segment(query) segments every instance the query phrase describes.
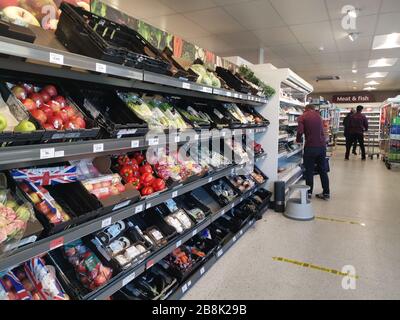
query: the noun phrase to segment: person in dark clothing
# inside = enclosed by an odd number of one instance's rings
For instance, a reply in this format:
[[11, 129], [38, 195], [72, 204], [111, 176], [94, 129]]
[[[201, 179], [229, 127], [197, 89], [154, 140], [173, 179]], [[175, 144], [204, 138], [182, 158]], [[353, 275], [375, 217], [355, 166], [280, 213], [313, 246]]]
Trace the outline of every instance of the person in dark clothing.
[[[347, 142], [350, 141], [349, 124], [350, 119], [351, 117], [354, 113], [355, 112], [354, 109], [351, 109], [350, 111], [344, 119], [343, 122], [344, 131], [344, 135], [346, 140], [346, 144], [347, 146]], [[357, 155], [356, 149], [357, 147], [357, 141], [354, 141], [352, 152], [355, 155]]]
[[349, 124], [349, 130], [350, 138], [348, 142], [346, 140], [346, 151], [345, 160], [349, 160], [349, 155], [351, 147], [353, 144], [358, 142], [360, 146], [362, 155], [362, 160], [366, 160], [366, 155], [364, 141], [364, 132], [368, 130], [368, 121], [365, 115], [362, 114], [363, 106], [357, 106], [357, 112], [350, 117]]
[[303, 135], [305, 136], [305, 143], [303, 159], [304, 160], [306, 184], [310, 187], [309, 196], [311, 198], [313, 192], [314, 182], [314, 177], [315, 165], [317, 165], [318, 173], [319, 173], [323, 190], [323, 193], [315, 195], [317, 198], [325, 200], [330, 199], [330, 190], [327, 164], [326, 157], [326, 140], [323, 128], [323, 122], [319, 112], [315, 111], [315, 106], [311, 105], [307, 105], [304, 114], [298, 118], [297, 142], [301, 144]]

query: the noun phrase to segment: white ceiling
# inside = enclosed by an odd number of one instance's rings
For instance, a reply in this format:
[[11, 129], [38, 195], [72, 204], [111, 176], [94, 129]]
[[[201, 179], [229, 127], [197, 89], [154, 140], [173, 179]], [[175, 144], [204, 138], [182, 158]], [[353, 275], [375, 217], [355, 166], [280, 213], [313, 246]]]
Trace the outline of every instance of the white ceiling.
[[[265, 48], [264, 61], [269, 62], [279, 67], [289, 67], [312, 84], [317, 92], [359, 91], [363, 89], [365, 83], [371, 80], [365, 78], [366, 73], [375, 72], [390, 72], [385, 79], [376, 79], [380, 84], [378, 90], [400, 89], [400, 59], [394, 67], [376, 68], [368, 68], [369, 59], [390, 58], [400, 58], [400, 49], [380, 50], [372, 51], [373, 36], [378, 35], [400, 32], [400, 0], [104, 0], [104, 2], [132, 16], [145, 21], [161, 29], [181, 36], [188, 41], [210, 50], [221, 56], [240, 56], [254, 63], [259, 62], [259, 48]], [[357, 22], [357, 31], [361, 34], [355, 42], [348, 40], [347, 33], [341, 26], [342, 15], [341, 10], [344, 5], [352, 5], [361, 10]], [[334, 81], [315, 82], [315, 78], [320, 75], [338, 75], [342, 80]], [[358, 70], [357, 75], [351, 72], [352, 67]], [[319, 50], [322, 45], [324, 50]]]

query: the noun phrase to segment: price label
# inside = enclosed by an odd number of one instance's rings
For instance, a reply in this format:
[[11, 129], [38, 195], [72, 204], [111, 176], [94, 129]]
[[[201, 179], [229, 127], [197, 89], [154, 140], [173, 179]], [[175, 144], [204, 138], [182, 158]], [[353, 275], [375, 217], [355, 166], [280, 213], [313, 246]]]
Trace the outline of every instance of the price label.
[[206, 93], [210, 93], [210, 95], [213, 91], [212, 92], [212, 88], [207, 87], [204, 87], [203, 86], [202, 91]]
[[199, 140], [199, 135], [197, 134], [194, 135], [194, 139], [195, 141]]
[[64, 63], [64, 56], [61, 54], [54, 53], [50, 52], [49, 58], [49, 62], [54, 64], [63, 65]]
[[240, 96], [236, 93], [234, 93], [234, 98], [238, 98]]
[[182, 84], [182, 88], [190, 90], [191, 88], [191, 87], [190, 83], [183, 82]]
[[152, 207], [152, 204], [151, 203], [147, 203], [146, 205], [146, 209], [148, 209]]
[[186, 292], [188, 288], [187, 284], [185, 284], [184, 286], [183, 284], [181, 291], [182, 289], [182, 293], [185, 293]]
[[198, 232], [198, 231], [196, 228], [194, 231], [193, 229], [192, 236], [195, 236]]
[[104, 228], [109, 226], [110, 224], [111, 226], [112, 219], [110, 216], [109, 218], [102, 220], [102, 222], [101, 227]]
[[107, 66], [104, 64], [100, 63], [96, 63], [96, 71], [100, 73], [106, 73], [107, 71]]
[[159, 139], [157, 138], [152, 138], [148, 140], [148, 145], [151, 146], [158, 145], [159, 143]]
[[172, 191], [172, 198], [174, 198], [178, 196], [178, 191], [174, 191], [173, 193]]
[[233, 167], [231, 170], [231, 174], [232, 176], [235, 172], [235, 169]]
[[217, 256], [218, 258], [223, 254], [223, 250], [222, 249], [217, 252]]
[[213, 181], [213, 177], [211, 177], [208, 179], [208, 183], [212, 182]]
[[146, 264], [146, 269], [147, 269], [151, 268], [154, 264], [154, 260], [149, 260]]
[[224, 131], [222, 131], [221, 134], [222, 137], [225, 137], [226, 136], [226, 132]]
[[205, 269], [203, 266], [200, 270], [200, 274], [203, 275], [205, 273]]
[[220, 214], [221, 216], [225, 214], [225, 210], [222, 210]]
[[179, 143], [180, 141], [180, 136], [175, 136], [175, 143]]
[[235, 205], [233, 202], [231, 205], [231, 209], [232, 209], [236, 206]]
[[50, 159], [55, 157], [55, 148], [43, 148], [45, 149], [40, 149], [40, 159]]
[[64, 244], [64, 237], [60, 237], [56, 239], [55, 239], [51, 241], [50, 240], [49, 249], [52, 250], [53, 250], [60, 247]]
[[54, 154], [54, 156], [55, 158], [64, 157], [65, 153], [64, 150], [59, 150], [61, 151], [56, 151]]
[[240, 202], [244, 201], [243, 200], [243, 198], [240, 198]]
[[175, 244], [176, 248], [178, 248], [182, 245], [182, 241], [180, 239], [177, 243], [176, 241], [176, 246]]
[[138, 148], [139, 146], [139, 141], [137, 140], [132, 140], [131, 143], [131, 148]]
[[239, 234], [240, 232], [240, 235], [243, 235], [243, 230], [240, 230]]
[[123, 287], [130, 283], [131, 281], [135, 279], [136, 275], [134, 271], [133, 273], [132, 273], [128, 276], [123, 279], [122, 284]]
[[135, 212], [136, 214], [142, 212], [143, 210], [143, 205], [140, 205], [135, 208]]
[[227, 94], [228, 97], [232, 97], [232, 92], [228, 91]]
[[237, 241], [237, 237], [235, 235], [232, 240], [234, 241], [232, 242], [236, 242]]
[[93, 147], [93, 151], [94, 153], [103, 152], [104, 150], [104, 144], [102, 143], [98, 143], [100, 144], [94, 144]]
[[187, 285], [189, 286], [187, 287], [190, 287], [192, 283], [190, 282], [192, 281], [188, 281]]

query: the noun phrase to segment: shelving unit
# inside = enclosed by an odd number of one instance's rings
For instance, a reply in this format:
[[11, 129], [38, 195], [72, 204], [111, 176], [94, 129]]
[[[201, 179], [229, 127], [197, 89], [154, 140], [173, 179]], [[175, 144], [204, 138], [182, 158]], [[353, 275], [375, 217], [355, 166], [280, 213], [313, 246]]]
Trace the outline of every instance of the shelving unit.
[[[262, 107], [263, 113], [261, 114], [271, 120], [271, 124], [267, 132], [261, 140], [263, 144], [268, 145], [267, 151], [270, 157], [268, 163], [260, 167], [271, 179], [271, 181], [277, 181], [284, 177], [278, 174], [278, 168], [291, 168], [291, 163], [298, 162], [295, 167], [299, 168], [293, 171], [293, 176], [287, 177], [286, 182], [287, 187], [294, 183], [298, 182], [302, 175], [300, 168], [302, 148], [295, 150], [289, 147], [296, 141], [297, 119], [303, 112], [307, 100], [307, 96], [313, 91], [313, 87], [299, 76], [289, 69], [278, 69], [270, 64], [259, 65], [251, 66], [257, 77], [274, 88], [277, 93], [268, 103], [268, 107]], [[279, 145], [285, 145], [285, 152], [282, 152], [283, 148], [279, 148]], [[291, 135], [285, 132], [289, 128]], [[272, 192], [272, 185], [270, 189]]]
[[[109, 86], [154, 92], [203, 100], [243, 104], [254, 106], [265, 112], [267, 100], [262, 97], [244, 94], [232, 90], [218, 89], [149, 72], [130, 68], [68, 52], [57, 47], [32, 44], [7, 38], [0, 37], [0, 69], [4, 74], [10, 71], [39, 76], [96, 83], [100, 86]], [[223, 139], [246, 134], [255, 134], [256, 141], [269, 132], [266, 126], [253, 126], [253, 127], [230, 130], [214, 130], [212, 134], [204, 131], [196, 130], [166, 135], [139, 136], [128, 138], [34, 144], [27, 146], [13, 146], [0, 148], [0, 171], [11, 169], [83, 159], [99, 156], [123, 154], [137, 150], [144, 150], [150, 147], [162, 147], [173, 141], [179, 144], [194, 143]], [[121, 220], [131, 217], [171, 199], [190, 192], [226, 176], [239, 172], [246, 164], [233, 164], [224, 169], [212, 172], [203, 177], [188, 183], [169, 188], [167, 191], [147, 197], [135, 203], [128, 201], [116, 205], [111, 212], [52, 235], [44, 237], [35, 242], [21, 247], [0, 258], [0, 271], [12, 268], [32, 258], [57, 249], [66, 244], [101, 230]], [[86, 299], [93, 300], [106, 299], [165, 257], [178, 247], [203, 230], [261, 188], [266, 187], [264, 183], [241, 195], [233, 201], [160, 249], [154, 252], [140, 263], [117, 274], [103, 286], [87, 295]], [[220, 258], [239, 238], [243, 233], [255, 223], [253, 217], [241, 231], [219, 250], [215, 257], [211, 257], [203, 268], [211, 267], [211, 262]], [[267, 168], [271, 154], [266, 152], [255, 157], [254, 162]], [[47, 33], [49, 43], [56, 41], [52, 33]], [[177, 294], [173, 297], [180, 298]]]

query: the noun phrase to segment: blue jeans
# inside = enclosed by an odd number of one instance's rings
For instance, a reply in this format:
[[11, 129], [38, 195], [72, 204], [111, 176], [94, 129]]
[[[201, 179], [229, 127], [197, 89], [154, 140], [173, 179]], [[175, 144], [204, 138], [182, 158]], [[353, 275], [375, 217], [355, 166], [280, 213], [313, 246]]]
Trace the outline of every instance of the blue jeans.
[[306, 183], [310, 188], [310, 193], [314, 192], [313, 191], [314, 181], [314, 177], [315, 165], [317, 165], [317, 169], [320, 176], [322, 186], [324, 194], [329, 195], [330, 193], [329, 181], [327, 164], [326, 157], [326, 147], [305, 147], [303, 157], [305, 169], [306, 170], [305, 175]]

